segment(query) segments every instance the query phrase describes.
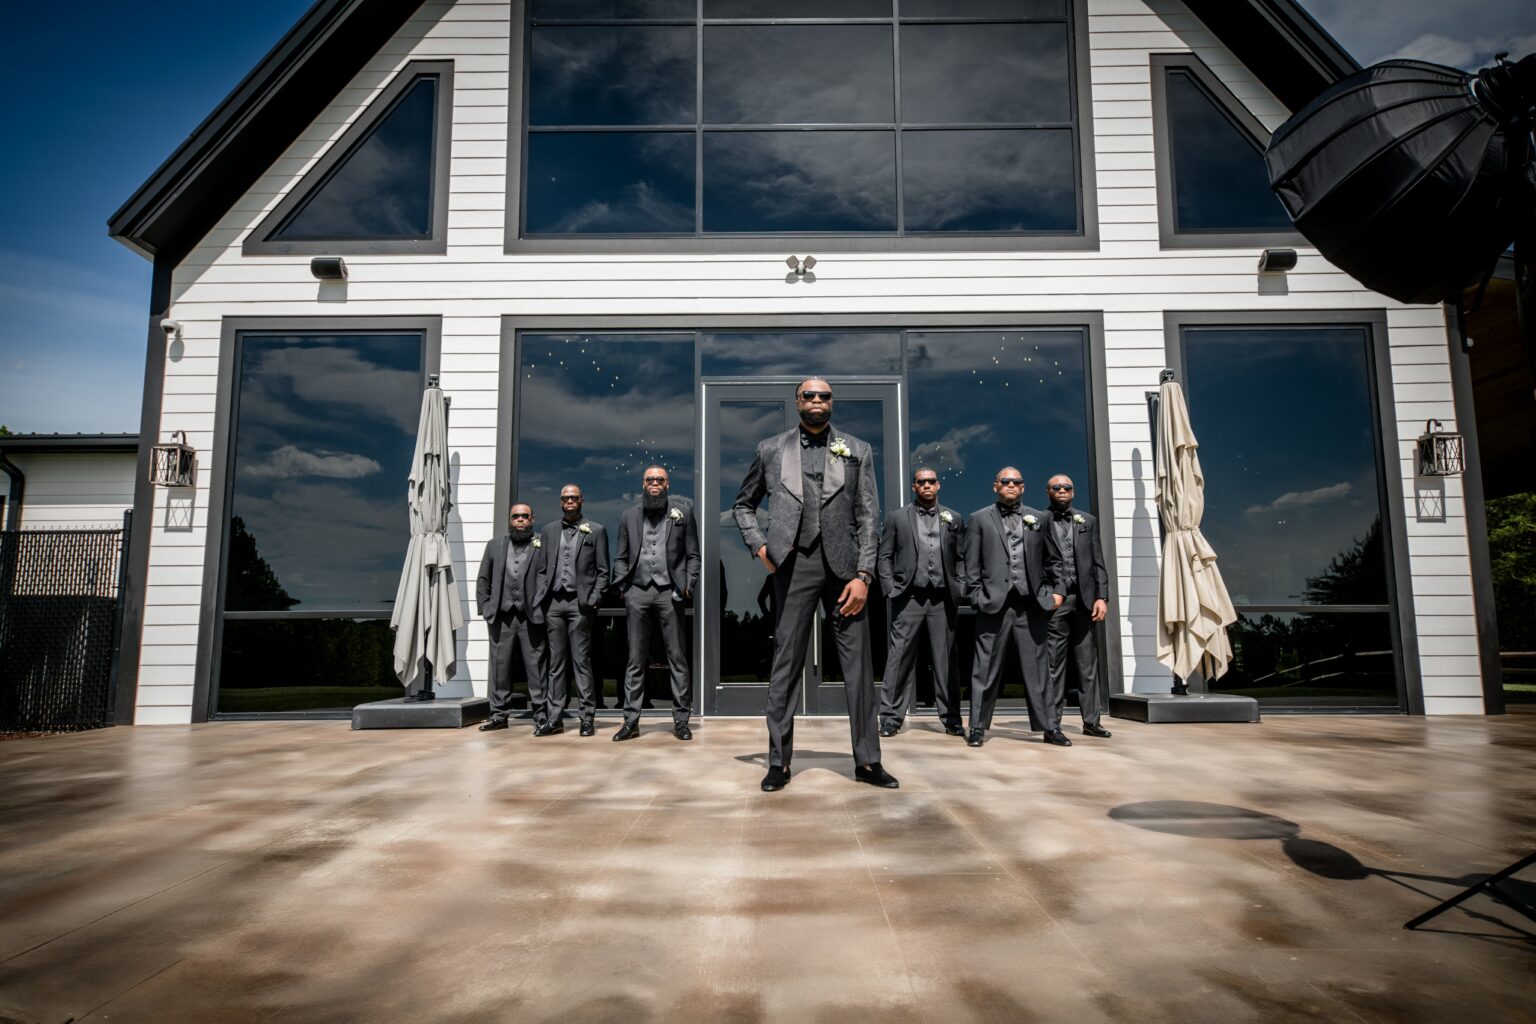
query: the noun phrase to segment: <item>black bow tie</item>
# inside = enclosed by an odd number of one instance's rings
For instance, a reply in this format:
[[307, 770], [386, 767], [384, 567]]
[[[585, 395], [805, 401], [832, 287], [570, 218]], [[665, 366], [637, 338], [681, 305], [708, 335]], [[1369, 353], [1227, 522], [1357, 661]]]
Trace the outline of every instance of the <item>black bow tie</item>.
[[563, 529], [570, 530], [579, 528], [580, 522], [563, 521], [562, 524]]
[[998, 504], [999, 513], [1004, 516], [1012, 516], [1020, 514], [1018, 505], [1006, 505]]
[[931, 508], [925, 508], [918, 505], [917, 510], [920, 515], [931, 517], [938, 515], [938, 510], [936, 506]]
[[1062, 521], [1069, 520], [1073, 514], [1071, 510], [1067, 509], [1068, 510], [1053, 510], [1053, 516], [1058, 521]]

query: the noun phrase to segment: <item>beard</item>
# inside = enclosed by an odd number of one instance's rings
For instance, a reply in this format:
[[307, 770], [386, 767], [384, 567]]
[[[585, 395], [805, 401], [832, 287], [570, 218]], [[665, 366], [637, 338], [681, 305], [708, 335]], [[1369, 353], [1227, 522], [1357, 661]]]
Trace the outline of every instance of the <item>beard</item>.
[[520, 544], [528, 542], [532, 539], [535, 529], [531, 526], [524, 527], [511, 527], [509, 531], [510, 536], [513, 542]]
[[582, 517], [582, 506], [578, 504], [573, 510], [567, 510], [563, 515], [563, 519], [568, 522], [579, 522]]
[[1070, 507], [1073, 499], [1071, 495], [1057, 495], [1054, 491], [1049, 501], [1054, 508], [1064, 510]]
[[800, 420], [806, 425], [812, 427], [820, 427], [825, 425], [830, 421], [831, 414], [830, 410], [807, 410], [800, 412]]
[[669, 502], [669, 489], [664, 489], [654, 496], [647, 491], [641, 491], [641, 506], [643, 511], [649, 515], [657, 515], [666, 510]]

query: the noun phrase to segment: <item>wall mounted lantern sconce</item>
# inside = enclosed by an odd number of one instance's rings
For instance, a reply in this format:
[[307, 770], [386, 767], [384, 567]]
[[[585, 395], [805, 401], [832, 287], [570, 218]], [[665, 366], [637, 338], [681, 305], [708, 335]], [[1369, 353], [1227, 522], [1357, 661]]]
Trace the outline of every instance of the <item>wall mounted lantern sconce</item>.
[[149, 481], [152, 485], [168, 487], [192, 487], [195, 483], [196, 451], [187, 443], [185, 431], [173, 431], [171, 443], [152, 446], [149, 470]]
[[1417, 440], [1418, 475], [1425, 477], [1443, 477], [1461, 474], [1464, 470], [1464, 442], [1461, 434], [1442, 431], [1443, 424], [1437, 420], [1427, 420], [1425, 432]]
[[1298, 261], [1298, 255], [1295, 249], [1281, 248], [1266, 248], [1261, 252], [1258, 262], [1258, 272], [1263, 273], [1285, 273], [1295, 268]]
[[348, 277], [348, 272], [343, 257], [316, 257], [311, 260], [310, 268], [313, 275], [318, 281], [345, 281]]
[[815, 275], [811, 272], [818, 262], [814, 256], [807, 256], [802, 259], [792, 255], [785, 260], [785, 264], [790, 268], [791, 274], [787, 279], [792, 282], [801, 280], [811, 282], [815, 281]]

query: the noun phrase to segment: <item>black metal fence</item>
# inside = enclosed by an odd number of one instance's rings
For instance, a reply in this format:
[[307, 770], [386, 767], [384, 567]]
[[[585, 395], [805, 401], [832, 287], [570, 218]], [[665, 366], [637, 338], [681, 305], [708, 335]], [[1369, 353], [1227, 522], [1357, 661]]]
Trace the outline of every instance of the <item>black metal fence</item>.
[[81, 730], [106, 726], [113, 722], [116, 661], [128, 520], [123, 528], [100, 530], [29, 530], [0, 532], [0, 732]]

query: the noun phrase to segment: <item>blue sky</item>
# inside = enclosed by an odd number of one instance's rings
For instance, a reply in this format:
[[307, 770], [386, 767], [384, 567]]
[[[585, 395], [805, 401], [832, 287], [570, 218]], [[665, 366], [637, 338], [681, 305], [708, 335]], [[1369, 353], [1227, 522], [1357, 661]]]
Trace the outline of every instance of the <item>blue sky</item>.
[[[42, 4], [17, 0], [0, 11], [0, 75], [6, 97], [0, 124], [11, 151], [0, 167], [0, 354], [0, 422], [19, 432], [133, 432], [138, 429], [150, 264], [106, 236], [106, 220], [301, 15], [307, 0], [156, 0], [138, 5], [111, 0]], [[1536, 5], [1522, 0], [1302, 0], [1305, 6], [1364, 64], [1398, 54], [1477, 68], [1503, 47], [1519, 56], [1536, 49]]]

